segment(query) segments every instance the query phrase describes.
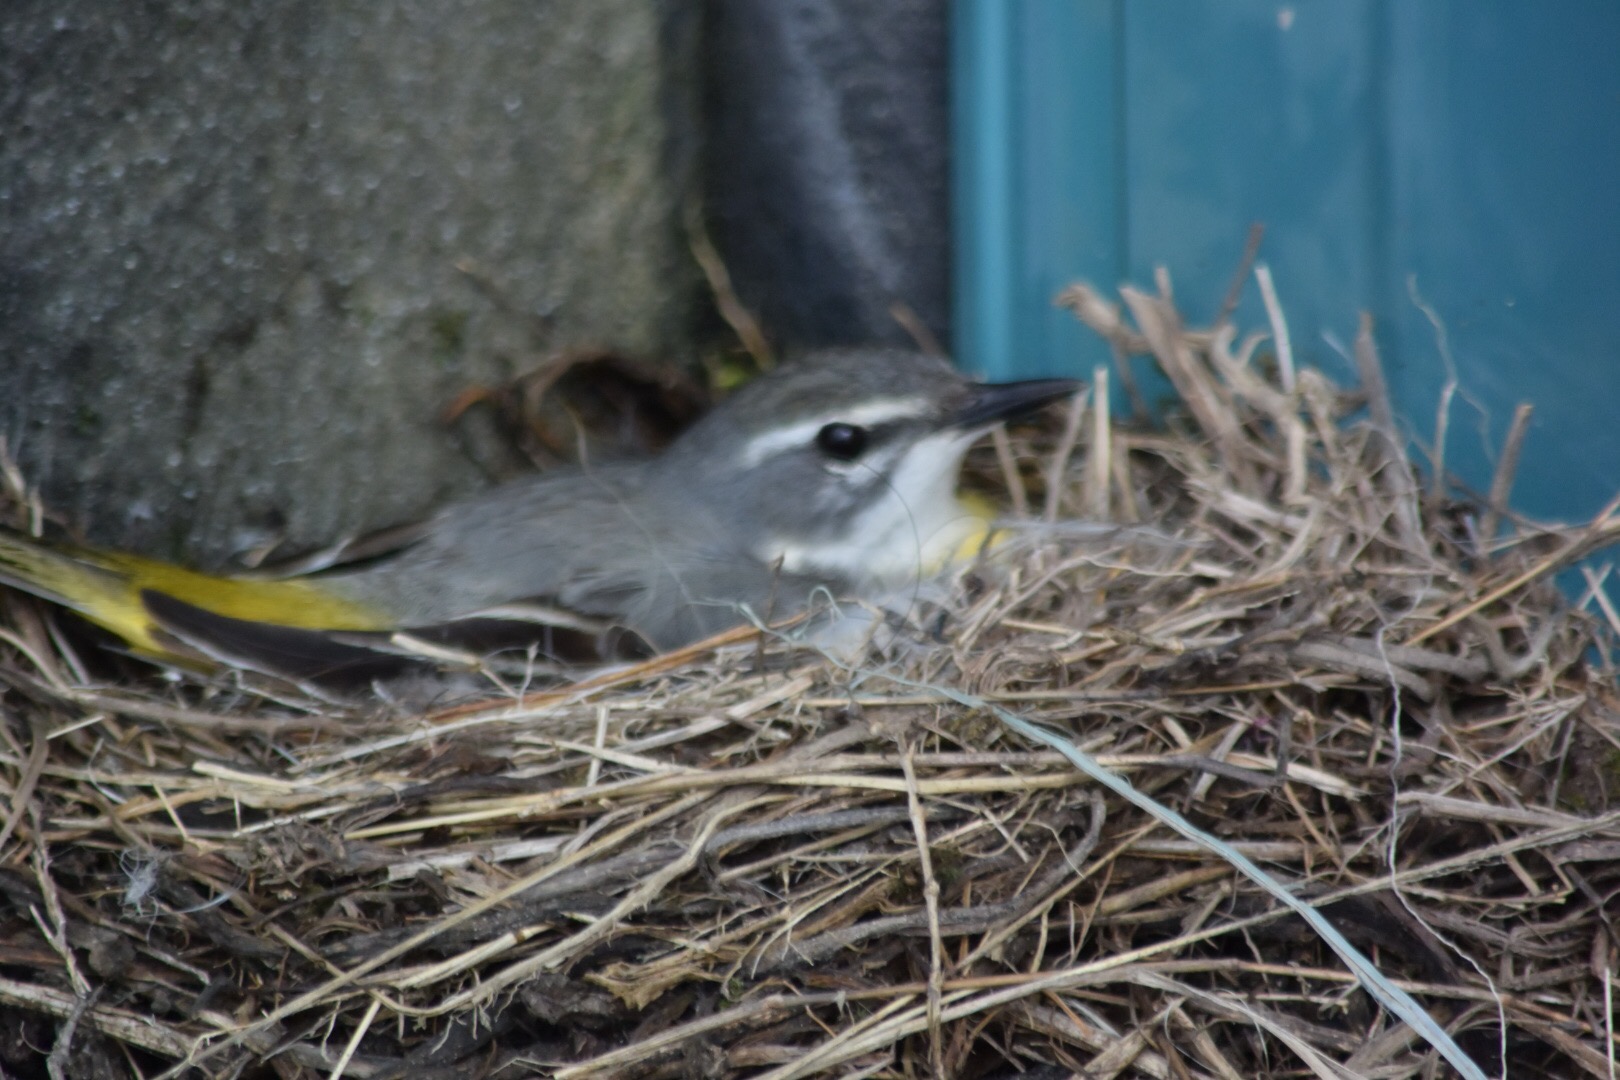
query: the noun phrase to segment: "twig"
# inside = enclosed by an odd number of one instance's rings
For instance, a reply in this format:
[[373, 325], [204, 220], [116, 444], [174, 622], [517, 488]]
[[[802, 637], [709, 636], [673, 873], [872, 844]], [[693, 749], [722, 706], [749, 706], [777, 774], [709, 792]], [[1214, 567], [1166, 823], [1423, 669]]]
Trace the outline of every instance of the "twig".
[[382, 999], [374, 997], [365, 1013], [357, 1025], [338, 1060], [329, 1075], [329, 1080], [340, 1080], [347, 1069], [382, 1005]]
[[1247, 234], [1243, 252], [1235, 269], [1226, 294], [1213, 322], [1216, 328], [1229, 323], [1238, 306], [1252, 266], [1257, 258], [1265, 232], [1265, 223], [1257, 221], [1251, 224]]
[[1012, 504], [1012, 511], [1015, 517], [1025, 517], [1028, 513], [1027, 495], [1020, 477], [1009, 439], [1004, 425], [998, 424], [992, 431], [993, 444], [1003, 483], [1009, 494]]
[[920, 351], [938, 357], [947, 355], [942, 343], [911, 306], [901, 301], [896, 301], [889, 306], [889, 314], [909, 334]]
[[905, 741], [901, 747], [900, 760], [905, 779], [909, 813], [917, 848], [930, 943], [930, 970], [928, 982], [928, 1025], [932, 1074], [947, 1080], [940, 1015], [944, 959], [939, 910], [940, 887], [934, 874], [926, 823], [922, 808], [910, 743]]
[[1295, 388], [1296, 378], [1294, 359], [1288, 325], [1276, 292], [1275, 286], [1269, 267], [1264, 263], [1257, 263], [1254, 271], [1271, 327], [1279, 366], [1279, 379], [1284, 392], [1292, 394]]
[[1448, 377], [1440, 392], [1436, 407], [1436, 417], [1433, 447], [1430, 457], [1431, 464], [1430, 497], [1438, 501], [1444, 494], [1446, 485], [1446, 464], [1447, 444], [1451, 409], [1458, 387], [1454, 377]]
[[86, 1014], [93, 1006], [100, 993], [99, 988], [89, 993], [79, 995], [72, 1010], [65, 1018], [57, 1033], [56, 1039], [46, 1062], [47, 1072], [51, 1080], [76, 1080], [67, 1071], [70, 1065], [72, 1044], [78, 1025]]
[[738, 297], [723, 259], [709, 236], [703, 217], [701, 202], [695, 198], [687, 204], [685, 218], [689, 247], [711, 289], [721, 316], [731, 328], [761, 371], [774, 367], [775, 358], [759, 322]]
[[28, 755], [13, 787], [13, 795], [5, 823], [0, 829], [0, 852], [2, 852], [30, 803], [39, 780], [44, 772], [49, 753], [50, 737], [43, 718], [34, 718], [30, 725], [30, 745]]
[[[1043, 516], [1047, 522], [1056, 522], [1064, 487], [1064, 478], [1078, 438], [1087, 399], [1096, 387], [1092, 387], [1075, 395], [1070, 399], [1063, 430], [1046, 471], [1046, 485]], [[1106, 381], [1101, 385], [1106, 391]]]
[[1508, 503], [1533, 408], [1530, 403], [1520, 403], [1515, 409], [1491, 483], [1485, 512], [1482, 517], [1479, 532], [1481, 542], [1488, 548], [1497, 534], [1501, 517], [1508, 509]]
[[[1092, 388], [1093, 419], [1088, 482], [1090, 496], [1087, 512], [1093, 521], [1110, 521], [1110, 489], [1114, 471], [1113, 453], [1114, 441], [1111, 418], [1111, 396], [1108, 369], [1100, 365], [1094, 368]], [[1048, 520], [1055, 520], [1056, 500], [1051, 500], [1053, 511]]]

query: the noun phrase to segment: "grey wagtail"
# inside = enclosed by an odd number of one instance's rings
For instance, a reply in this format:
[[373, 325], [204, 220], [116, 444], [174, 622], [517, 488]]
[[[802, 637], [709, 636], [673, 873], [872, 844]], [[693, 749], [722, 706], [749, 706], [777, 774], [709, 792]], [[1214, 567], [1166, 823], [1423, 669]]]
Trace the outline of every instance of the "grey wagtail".
[[389, 644], [395, 632], [431, 637], [439, 627], [521, 620], [534, 640], [548, 633], [630, 632], [655, 651], [675, 648], [748, 621], [789, 615], [821, 596], [843, 599], [895, 594], [978, 548], [989, 535], [989, 515], [957, 496], [958, 472], [967, 447], [996, 423], [1072, 394], [1080, 384], [1063, 378], [987, 385], [971, 381], [937, 358], [903, 351], [853, 350], [821, 353], [777, 369], [744, 386], [649, 461], [575, 467], [513, 482], [449, 506], [402, 537], [388, 554], [296, 577], [212, 576], [129, 554], [46, 543], [0, 530], [0, 581], [55, 602], [121, 637], [140, 655], [181, 663], [238, 665], [298, 678], [372, 676], [402, 664]]

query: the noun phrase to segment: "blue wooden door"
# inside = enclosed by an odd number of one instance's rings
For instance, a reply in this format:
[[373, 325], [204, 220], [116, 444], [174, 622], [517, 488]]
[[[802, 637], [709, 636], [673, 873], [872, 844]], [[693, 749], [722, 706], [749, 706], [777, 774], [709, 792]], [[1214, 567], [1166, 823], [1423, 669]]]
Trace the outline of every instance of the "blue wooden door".
[[[1209, 319], [1222, 300], [1252, 221], [1267, 225], [1262, 257], [1271, 267], [1302, 358], [1348, 376], [1334, 344], [1352, 339], [1359, 310], [1372, 311], [1398, 405], [1415, 435], [1427, 441], [1448, 362], [1424, 306], [1442, 320], [1461, 395], [1453, 408], [1448, 460], [1471, 485], [1483, 486], [1516, 403], [1537, 406], [1513, 501], [1531, 514], [1570, 518], [1592, 513], [1620, 487], [1620, 120], [1620, 2], [1597, 0], [1536, 4], [1500, 0], [955, 0], [953, 15], [957, 350], [966, 365], [996, 376], [1086, 370], [1106, 353], [1050, 301], [1068, 280], [1150, 282], [1155, 265], [1168, 267], [1189, 320]], [[1264, 325], [1252, 288], [1242, 324]]]

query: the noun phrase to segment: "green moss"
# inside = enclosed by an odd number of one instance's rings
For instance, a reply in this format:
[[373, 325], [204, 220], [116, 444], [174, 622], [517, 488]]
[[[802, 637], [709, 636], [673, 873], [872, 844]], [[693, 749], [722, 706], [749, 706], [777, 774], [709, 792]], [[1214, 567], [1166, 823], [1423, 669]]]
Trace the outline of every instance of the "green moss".
[[75, 434], [84, 437], [93, 437], [99, 435], [104, 429], [104, 420], [100, 412], [88, 404], [80, 403], [73, 412], [72, 423]]
[[966, 859], [960, 850], [953, 847], [939, 847], [930, 845], [930, 852], [934, 875], [943, 893], [949, 890], [961, 877], [966, 864]]
[[437, 310], [430, 317], [429, 328], [433, 343], [433, 357], [443, 366], [452, 366], [465, 351], [469, 316], [468, 312], [456, 310]]

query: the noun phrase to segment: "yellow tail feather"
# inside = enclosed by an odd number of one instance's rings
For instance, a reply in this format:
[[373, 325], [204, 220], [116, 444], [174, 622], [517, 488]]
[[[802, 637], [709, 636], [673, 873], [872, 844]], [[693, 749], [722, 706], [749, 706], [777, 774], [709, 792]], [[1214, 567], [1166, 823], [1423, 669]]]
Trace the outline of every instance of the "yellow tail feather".
[[0, 529], [0, 584], [7, 584], [63, 606], [125, 639], [135, 650], [154, 656], [172, 655], [159, 636], [158, 628], [141, 597], [146, 591], [160, 593], [215, 614], [230, 618], [302, 629], [327, 630], [385, 630], [394, 624], [384, 614], [328, 591], [316, 580], [213, 576], [137, 556], [89, 548], [53, 546], [13, 532]]

